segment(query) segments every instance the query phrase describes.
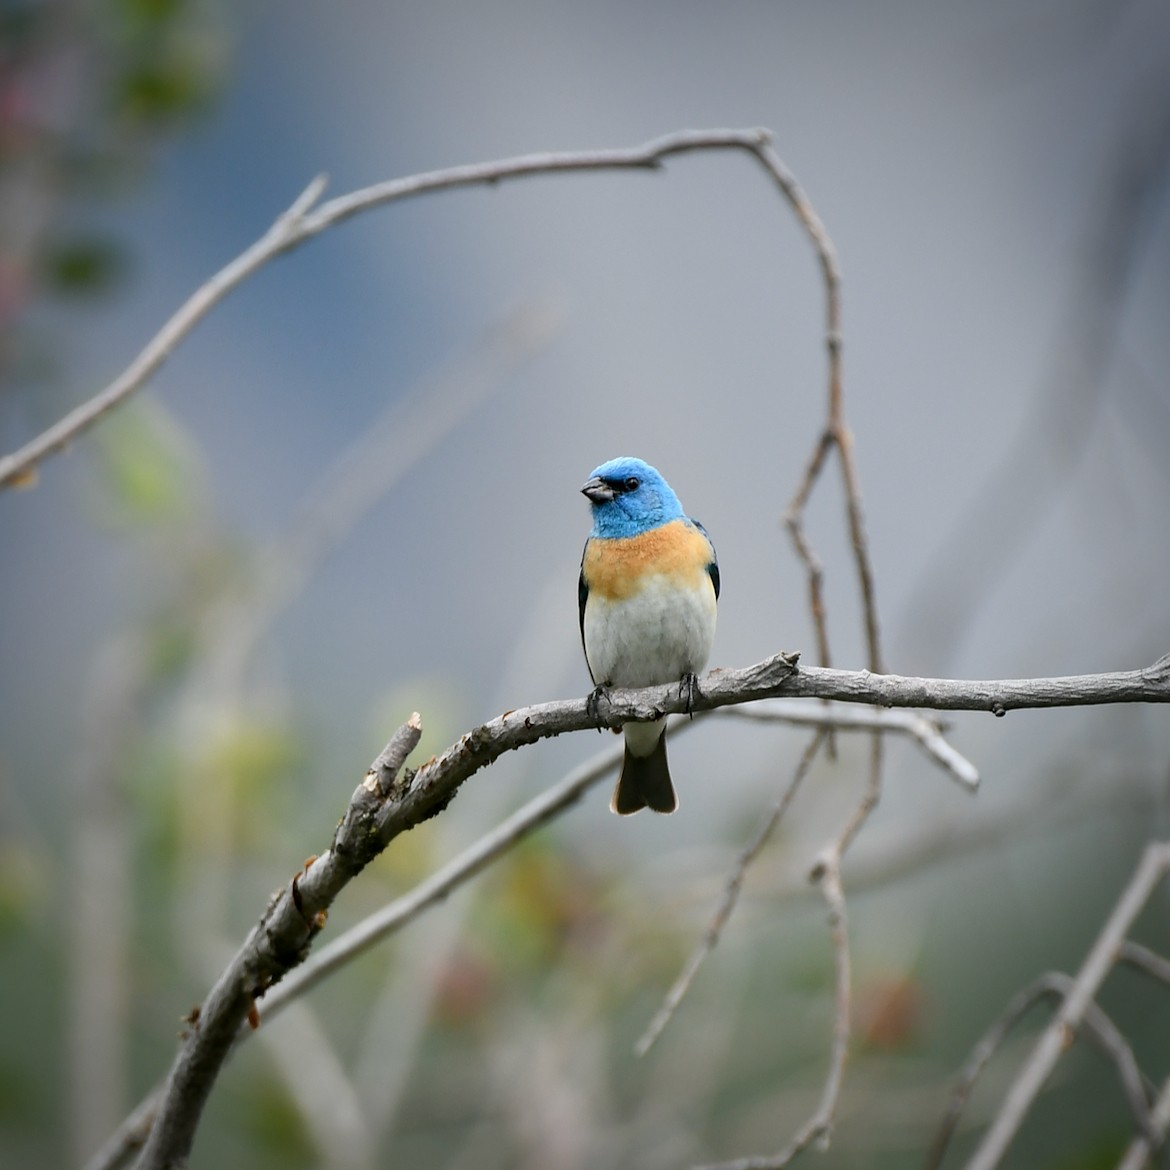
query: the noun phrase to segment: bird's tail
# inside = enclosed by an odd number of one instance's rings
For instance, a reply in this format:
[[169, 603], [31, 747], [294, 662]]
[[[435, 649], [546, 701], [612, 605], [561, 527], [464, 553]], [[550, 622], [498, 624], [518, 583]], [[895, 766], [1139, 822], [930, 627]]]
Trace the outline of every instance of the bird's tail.
[[[668, 768], [665, 739], [665, 720], [660, 724], [630, 724], [626, 725], [625, 750], [622, 769], [610, 803], [611, 810], [620, 815], [629, 815], [645, 807], [664, 814], [672, 813], [677, 807], [677, 799]], [[639, 751], [644, 745], [648, 750], [645, 755]], [[651, 741], [648, 733], [657, 733]], [[629, 731], [636, 732], [632, 738]]]

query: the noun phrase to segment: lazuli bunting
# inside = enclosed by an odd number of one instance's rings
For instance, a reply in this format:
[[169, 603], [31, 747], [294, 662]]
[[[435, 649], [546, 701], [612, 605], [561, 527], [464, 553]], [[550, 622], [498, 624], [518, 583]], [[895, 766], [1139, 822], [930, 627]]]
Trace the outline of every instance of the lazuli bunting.
[[[621, 457], [598, 466], [581, 490], [592, 503], [593, 527], [584, 549], [579, 582], [580, 626], [586, 661], [597, 692], [610, 687], [634, 688], [679, 681], [690, 697], [709, 658], [714, 636], [720, 576], [714, 547], [701, 524], [685, 516], [678, 498], [656, 469], [637, 458]], [[624, 816], [646, 807], [665, 814], [675, 811], [677, 800], [668, 768], [664, 736], [666, 719], [624, 725], [625, 760], [609, 807]]]

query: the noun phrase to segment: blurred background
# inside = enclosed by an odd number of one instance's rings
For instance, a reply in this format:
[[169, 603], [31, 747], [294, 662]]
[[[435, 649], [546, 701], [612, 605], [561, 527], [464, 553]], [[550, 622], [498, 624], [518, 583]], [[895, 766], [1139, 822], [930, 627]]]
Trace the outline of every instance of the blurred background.
[[[713, 665], [744, 666], [784, 648], [816, 658], [804, 579], [780, 522], [825, 419], [823, 293], [811, 248], [764, 174], [748, 158], [723, 154], [674, 159], [660, 172], [543, 178], [413, 200], [361, 216], [264, 269], [198, 326], [141, 396], [43, 467], [36, 488], [0, 497], [0, 1164], [80, 1166], [170, 1064], [180, 1026], [278, 885], [322, 849], [371, 758], [412, 709], [425, 720], [420, 760], [502, 709], [587, 692], [574, 589], [589, 513], [578, 487], [603, 459], [633, 453], [657, 464], [718, 545], [724, 586]], [[11, 451], [116, 376], [189, 293], [259, 236], [319, 171], [336, 195], [388, 177], [535, 151], [631, 146], [677, 128], [766, 125], [834, 238], [844, 275], [845, 403], [855, 438], [888, 670], [957, 677], [1025, 677], [1143, 667], [1170, 649], [1170, 12], [1161, 2], [740, 4], [209, 3], [198, 0], [8, 0], [0, 10], [0, 451]], [[314, 991], [234, 1057], [212, 1097], [191, 1164], [224, 1167], [666, 1167], [780, 1148], [818, 1100], [832, 1027], [832, 956], [821, 905], [803, 877], [862, 791], [867, 742], [843, 735], [836, 762], [821, 761], [748, 881], [738, 912], [667, 1033], [644, 1060], [631, 1049], [708, 920], [735, 858], [791, 774], [808, 732], [713, 717], [673, 743], [679, 814], [618, 820], [606, 811], [608, 784], [437, 910]], [[967, 1051], [1013, 993], [1045, 969], [1075, 970], [1150, 836], [1167, 833], [1170, 722], [1160, 707], [955, 716], [950, 739], [981, 769], [983, 790], [972, 799], [907, 744], [890, 742], [884, 801], [846, 860], [857, 1019], [848, 1078], [826, 1167], [918, 1165]], [[444, 815], [396, 843], [334, 907], [325, 940], [413, 884], [611, 740], [577, 734], [512, 755], [472, 781]], [[1078, 1049], [1065, 1062], [1013, 1151], [1011, 1166], [1112, 1166], [1129, 1133], [1124, 1096], [1102, 1061]], [[831, 466], [811, 501], [808, 534], [823, 558], [833, 664], [864, 666], [864, 641], [838, 475]], [[1152, 1077], [1165, 1077], [1170, 996], [1121, 971], [1103, 996]], [[1027, 1029], [987, 1071], [951, 1154], [970, 1148], [1026, 1047]], [[1165, 896], [1142, 919], [1145, 942], [1167, 949]]]

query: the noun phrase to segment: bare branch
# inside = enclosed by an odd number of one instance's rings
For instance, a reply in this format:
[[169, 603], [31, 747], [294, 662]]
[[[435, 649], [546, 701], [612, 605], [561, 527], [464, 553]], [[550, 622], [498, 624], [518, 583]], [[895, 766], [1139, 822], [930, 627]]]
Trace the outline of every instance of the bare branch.
[[[254, 1011], [256, 999], [304, 960], [334, 898], [393, 838], [443, 810], [466, 780], [504, 753], [549, 737], [596, 726], [588, 701], [579, 698], [512, 710], [469, 732], [438, 758], [390, 783], [359, 784], [329, 850], [306, 867], [275, 898], [209, 994], [169, 1076], [164, 1102], [141, 1162], [143, 1169], [172, 1166], [187, 1156], [202, 1107], [241, 1024]], [[1145, 670], [1067, 678], [966, 683], [797, 667], [797, 655], [778, 655], [743, 670], [718, 670], [706, 676], [691, 705], [698, 711], [784, 695], [846, 699], [883, 705], [930, 706], [932, 698], [946, 708], [987, 710], [990, 703], [1022, 707], [1141, 701], [1170, 702], [1170, 657]], [[632, 691], [612, 691], [597, 714], [610, 727], [684, 711], [688, 703], [675, 684]], [[834, 924], [841, 920], [838, 862], [872, 803], [869, 791], [841, 836], [821, 860], [819, 872]], [[837, 965], [847, 976], [847, 956]]]
[[[414, 888], [367, 917], [317, 951], [265, 995], [258, 1005], [262, 1020], [268, 1022], [290, 1004], [335, 971], [414, 921], [427, 909], [440, 902], [518, 843], [576, 803], [586, 791], [610, 774], [624, 751], [622, 743], [616, 743], [569, 773], [561, 782], [537, 796]], [[161, 1082], [150, 1092], [86, 1166], [84, 1170], [116, 1170], [146, 1141], [165, 1086]], [[695, 725], [689, 720], [668, 727], [671, 739]], [[252, 1028], [246, 1024], [237, 1031], [236, 1043], [251, 1035]]]
[[[845, 853], [877, 803], [880, 795], [883, 738], [880, 730], [872, 730], [870, 766], [865, 792], [837, 837], [823, 850], [810, 874], [811, 880], [817, 883], [828, 905], [828, 917], [835, 958], [836, 980], [834, 1028], [829, 1068], [818, 1107], [784, 1149], [772, 1155], [756, 1155], [709, 1167], [701, 1170], [782, 1170], [815, 1141], [824, 1149], [828, 1147], [844, 1076], [852, 1026], [852, 998], [851, 965], [847, 928], [847, 911], [840, 870]], [[807, 767], [820, 743], [819, 733], [802, 760], [802, 767]], [[795, 788], [795, 781], [774, 817], [778, 820]], [[772, 825], [767, 825], [765, 835], [771, 831]]]
[[130, 1157], [144, 1145], [151, 1132], [162, 1096], [163, 1085], [159, 1084], [145, 1096], [104, 1144], [85, 1164], [83, 1170], [116, 1170], [127, 1163]]
[[835, 449], [839, 457], [846, 498], [847, 519], [859, 581], [867, 640], [868, 667], [877, 673], [883, 669], [872, 567], [865, 532], [859, 481], [853, 456], [853, 440], [845, 417], [841, 361], [842, 343], [841, 278], [835, 249], [825, 227], [803, 191], [769, 143], [764, 144], [756, 152], [788, 200], [814, 246], [822, 272], [825, 295], [826, 346], [828, 362], [827, 421], [784, 518], [797, 553], [808, 572], [811, 605], [822, 664], [828, 666], [830, 661], [822, 592], [822, 565], [805, 534], [803, 520], [805, 507], [830, 452]]
[[375, 207], [430, 192], [461, 187], [494, 185], [506, 180], [548, 174], [593, 171], [658, 169], [668, 157], [697, 151], [738, 150], [752, 154], [771, 175], [808, 231], [820, 224], [770, 144], [770, 133], [764, 129], [715, 130], [670, 133], [634, 148], [534, 154], [506, 160], [456, 167], [383, 182], [316, 206], [326, 181], [319, 175], [257, 241], [197, 289], [142, 350], [127, 369], [97, 395], [83, 403], [17, 451], [0, 459], [0, 488], [30, 483], [41, 460], [60, 450], [147, 383], [181, 341], [224, 297], [271, 260], [348, 218]]
[[1060, 1056], [1083, 1023], [1099, 987], [1112, 967], [1130, 926], [1170, 867], [1170, 843], [1151, 843], [1146, 849], [1132, 878], [1120, 897], [1067, 993], [1055, 1018], [1044, 1032], [1010, 1088], [999, 1111], [967, 1166], [967, 1170], [991, 1170], [998, 1165]]
[[817, 643], [819, 664], [826, 666], [831, 665], [831, 653], [828, 638], [823, 592], [823, 563], [808, 539], [803, 522], [805, 508], [833, 445], [833, 433], [826, 427], [815, 447], [796, 493], [783, 517], [798, 558], [805, 566], [808, 581], [809, 603]]
[[[804, 531], [804, 509], [831, 451], [837, 453], [846, 501], [846, 516], [858, 579], [870, 672], [884, 671], [873, 574], [863, 516], [859, 478], [853, 455], [853, 438], [845, 417], [841, 357], [843, 339], [839, 269], [835, 249], [821, 220], [769, 144], [763, 147], [760, 160], [769, 168], [802, 223], [818, 255], [824, 284], [828, 373], [827, 420], [785, 518], [795, 548], [808, 572], [810, 603], [823, 667], [829, 667], [829, 647], [823, 599], [823, 569]], [[850, 972], [845, 903], [840, 880], [840, 863], [850, 844], [881, 798], [885, 739], [877, 729], [871, 733], [869, 771], [865, 793], [835, 843], [824, 853], [813, 872], [829, 904], [829, 918], [837, 961], [837, 1013], [829, 1072], [819, 1108], [785, 1151], [754, 1163], [769, 1170], [785, 1166], [815, 1139], [827, 1147], [843, 1075], [850, 1034]], [[830, 732], [828, 747], [830, 757], [835, 757], [835, 742]]]
[[1167, 1133], [1170, 1129], [1170, 1080], [1166, 1080], [1150, 1112], [1147, 1133], [1141, 1133], [1134, 1138], [1122, 1159], [1118, 1164], [1117, 1170], [1144, 1170], [1150, 1160], [1165, 1144]]
[[1143, 945], [1127, 939], [1118, 951], [1118, 960], [1130, 965], [1165, 984], [1170, 985], [1170, 961]]
[[823, 728], [816, 733], [803, 753], [792, 777], [753, 838], [741, 853], [727, 882], [720, 902], [700, 942], [667, 994], [661, 1007], [636, 1044], [635, 1050], [640, 1057], [647, 1053], [671, 1019], [688, 990], [705, 958], [715, 947], [738, 899], [747, 870], [767, 842], [795, 796], [827, 734], [827, 729]]
[[1170, 700], [1170, 655], [1166, 655], [1149, 667], [1133, 671], [1025, 680], [970, 681], [931, 679], [803, 667], [782, 694], [788, 696], [830, 698], [881, 706], [910, 707], [938, 710], [983, 710], [1001, 717], [1009, 710], [1125, 702], [1165, 702]]
[[836, 861], [831, 859], [815, 876], [827, 904], [829, 923], [835, 958], [835, 1021], [829, 1069], [818, 1106], [783, 1150], [771, 1155], [755, 1155], [700, 1167], [695, 1170], [782, 1170], [815, 1141], [827, 1148], [843, 1079], [851, 1028], [851, 967], [848, 943], [846, 906]]
[[773, 700], [742, 707], [734, 707], [726, 710], [726, 716], [761, 722], [783, 722], [795, 726], [823, 727], [836, 731], [881, 731], [910, 735], [929, 757], [969, 791], [977, 791], [980, 781], [976, 766], [946, 741], [939, 723], [911, 710], [864, 710], [826, 703], [814, 709], [799, 701]]
[[390, 795], [394, 781], [410, 754], [417, 746], [422, 734], [421, 715], [414, 711], [405, 724], [399, 728], [373, 762], [362, 785], [368, 792], [383, 800]]
[[[712, 672], [694, 706], [698, 712], [779, 695], [891, 707], [984, 710], [1000, 715], [1013, 708], [1170, 700], [1170, 655], [1144, 670], [1068, 678], [969, 682], [884, 675], [873, 581], [851, 434], [843, 412], [840, 275], [832, 243], [820, 219], [762, 130], [712, 130], [673, 133], [631, 149], [539, 154], [395, 179], [319, 204], [326, 180], [318, 176], [261, 238], [193, 294], [117, 380], [15, 453], [0, 460], [0, 487], [28, 482], [40, 461], [73, 440], [146, 383], [178, 344], [226, 295], [269, 261], [356, 214], [414, 195], [546, 174], [609, 170], [655, 170], [671, 156], [695, 151], [738, 150], [750, 154], [772, 178], [813, 244], [824, 279], [828, 379], [827, 418], [785, 520], [806, 569], [821, 666], [798, 670], [795, 656], [780, 655], [745, 670]], [[170, 1166], [185, 1162], [203, 1106], [224, 1060], [263, 996], [267, 1016], [355, 953], [402, 925], [574, 800], [602, 773], [584, 770], [519, 812], [417, 889], [318, 954], [315, 962], [303, 962], [334, 898], [394, 837], [443, 810], [465, 781], [506, 751], [594, 724], [582, 700], [511, 711], [471, 731], [439, 758], [398, 777], [421, 729], [415, 717], [397, 733], [355, 792], [330, 848], [274, 898], [259, 923], [213, 988], [176, 1061], [141, 1165]], [[812, 1142], [829, 1138], [850, 1037], [850, 964], [840, 863], [882, 793], [883, 732], [899, 722], [939, 763], [970, 786], [978, 781], [973, 770], [919, 714], [870, 716], [872, 740], [867, 788], [836, 839], [822, 853], [813, 874], [826, 901], [836, 962], [836, 1013], [829, 1071], [818, 1108], [784, 1152], [727, 1164], [739, 1168], [782, 1167]], [[804, 509], [830, 455], [839, 457], [866, 632], [868, 672], [830, 670], [820, 562], [803, 529]], [[825, 736], [826, 716], [777, 808], [742, 855], [678, 998], [715, 941], [736, 901], [745, 871], [783, 813]], [[611, 727], [682, 710], [675, 686], [610, 694], [601, 717]], [[1093, 1004], [1086, 1001], [1075, 1021], [1092, 1030]], [[1065, 1014], [1082, 985], [1081, 973], [1057, 1019]], [[301, 963], [297, 976], [268, 991]]]
[[[264, 1022], [273, 1019], [283, 1008], [356, 957], [410, 923], [512, 847], [517, 842], [571, 806], [581, 795], [609, 773], [623, 750], [619, 743], [570, 773], [562, 782], [538, 796], [409, 892], [386, 905], [313, 954], [258, 1002]], [[944, 745], [937, 724], [914, 712], [854, 710], [843, 706], [812, 708], [798, 701], [775, 700], [753, 708], [727, 708], [727, 715], [759, 714], [763, 719], [819, 728], [902, 731], [918, 739], [938, 738]], [[684, 996], [707, 952], [714, 947], [734, 905], [743, 871], [765, 843], [775, 821], [782, 815], [812, 760], [807, 756], [767, 823], [739, 859], [739, 880], [731, 879], [726, 897], [705, 937], [639, 1045], [640, 1054], [646, 1052]], [[160, 1083], [86, 1166], [85, 1170], [115, 1170], [144, 1142], [164, 1087]], [[689, 720], [672, 724], [667, 733], [673, 738], [695, 725]], [[403, 727], [379, 757], [386, 756], [403, 735]], [[962, 767], [975, 776], [973, 765], [955, 753]], [[237, 1043], [252, 1033], [246, 1025], [237, 1032]]]
[[[378, 942], [397, 932], [492, 863], [516, 844], [577, 802], [585, 792], [610, 774], [622, 757], [623, 747], [620, 741], [569, 773], [561, 782], [538, 795], [406, 894], [387, 904], [320, 949], [278, 986], [273, 988], [262, 1001], [263, 1019], [270, 1019], [284, 1006]], [[672, 729], [673, 736], [684, 731], [690, 724], [684, 721]]]
[[[1051, 972], [1040, 977], [1015, 996], [977, 1044], [963, 1069], [946, 1113], [929, 1151], [925, 1165], [926, 1170], [936, 1170], [942, 1161], [959, 1119], [976, 1081], [1011, 1032], [1032, 1007], [1044, 999], [1066, 1000], [1074, 986], [1074, 980], [1061, 972]], [[1144, 1135], [1150, 1137], [1151, 1117], [1145, 1085], [1132, 1050], [1108, 1015], [1093, 1002], [1087, 1005], [1082, 1023], [1087, 1035], [1115, 1065], [1136, 1122]]]
[[60, 450], [145, 384], [169, 356], [172, 350], [210, 310], [232, 290], [269, 260], [299, 242], [298, 228], [309, 205], [323, 191], [324, 181], [319, 175], [260, 239], [196, 290], [150, 341], [123, 373], [94, 397], [81, 404], [13, 454], [0, 459], [0, 487], [28, 484], [38, 463], [47, 456]]
[[379, 852], [377, 814], [384, 803], [383, 790], [393, 800], [396, 777], [384, 775], [380, 767], [393, 756], [405, 756], [404, 746], [417, 743], [422, 724], [416, 715], [396, 734], [357, 789], [325, 855], [314, 859], [274, 898], [238, 953], [219, 978], [201, 1008], [189, 1018], [190, 1027], [167, 1080], [161, 1104], [140, 1160], [141, 1168], [185, 1166], [204, 1104], [241, 1025], [246, 1019], [258, 1024], [255, 1014], [255, 999], [306, 956], [313, 937], [325, 926], [327, 908], [343, 886]]

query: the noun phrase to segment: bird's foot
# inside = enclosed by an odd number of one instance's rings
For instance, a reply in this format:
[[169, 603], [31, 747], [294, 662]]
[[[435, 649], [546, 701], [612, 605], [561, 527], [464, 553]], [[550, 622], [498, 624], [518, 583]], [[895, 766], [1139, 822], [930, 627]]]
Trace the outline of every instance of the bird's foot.
[[586, 699], [587, 713], [596, 722], [598, 731], [603, 731], [607, 725], [601, 714], [601, 706], [602, 700], [609, 706], [609, 694], [610, 688], [605, 684], [598, 684]]
[[693, 718], [693, 708], [696, 697], [702, 697], [697, 674], [693, 672], [686, 672], [680, 681], [679, 688], [679, 699], [685, 699], [685, 709], [688, 716]]

